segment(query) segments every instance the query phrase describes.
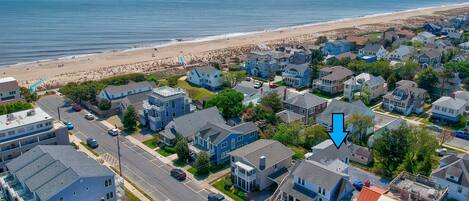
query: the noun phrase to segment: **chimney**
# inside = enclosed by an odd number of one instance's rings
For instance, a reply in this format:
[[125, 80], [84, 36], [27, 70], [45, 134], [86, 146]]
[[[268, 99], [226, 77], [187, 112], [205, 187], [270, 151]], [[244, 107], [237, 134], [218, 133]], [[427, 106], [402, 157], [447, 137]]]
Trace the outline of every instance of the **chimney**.
[[455, 99], [455, 93], [453, 91], [450, 95], [451, 98]]
[[259, 168], [260, 170], [264, 170], [265, 169], [266, 161], [266, 157], [265, 156], [261, 156], [259, 159]]
[[285, 86], [283, 93], [283, 100], [285, 101], [287, 98], [287, 89]]
[[371, 184], [370, 180], [366, 180], [365, 182], [365, 186], [368, 187], [372, 186], [371, 185]]

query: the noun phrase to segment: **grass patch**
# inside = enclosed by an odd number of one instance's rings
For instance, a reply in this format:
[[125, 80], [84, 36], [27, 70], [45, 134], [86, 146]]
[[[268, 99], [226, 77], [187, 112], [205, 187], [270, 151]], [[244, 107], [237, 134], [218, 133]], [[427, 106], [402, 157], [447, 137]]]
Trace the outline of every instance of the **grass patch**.
[[81, 144], [88, 150], [93, 154], [96, 156], [99, 156], [99, 154], [87, 144], [84, 142], [80, 142], [80, 144]]
[[187, 163], [187, 162], [179, 160], [180, 159], [177, 159], [173, 160], [173, 165], [177, 167], [184, 167], [190, 164]]
[[198, 170], [194, 167], [192, 167], [187, 170], [187, 171], [192, 174], [195, 175], [196, 175], [197, 171]]
[[125, 191], [125, 193], [126, 201], [142, 201], [134, 195], [131, 191], [126, 188]]
[[236, 201], [244, 201], [245, 194], [243, 193], [245, 192], [239, 191], [237, 190], [233, 191], [230, 189], [225, 189], [224, 178], [220, 179], [211, 185], [214, 187], [218, 190], [220, 191], [231, 198]]
[[178, 87], [184, 89], [188, 92], [189, 96], [194, 100], [207, 100], [214, 96], [216, 94], [204, 88], [200, 88], [192, 86], [187, 82], [183, 80], [178, 80], [177, 88]]
[[287, 146], [294, 152], [294, 154], [292, 158], [295, 160], [303, 160], [304, 158], [304, 154], [308, 153], [307, 152], [307, 150], [302, 147], [290, 145], [291, 146]]
[[313, 93], [314, 95], [327, 99], [332, 99], [338, 96], [338, 94], [334, 95], [328, 94], [330, 93], [323, 92], [319, 90], [314, 90]]
[[273, 83], [279, 86], [286, 86], [286, 83], [283, 81], [278, 81], [276, 82]]
[[159, 138], [158, 136], [154, 136], [154, 137], [148, 140], [141, 142], [144, 144], [148, 147], [152, 149], [154, 149], [158, 147], [157, 143], [159, 142]]
[[176, 151], [174, 147], [168, 146], [165, 146], [161, 147], [158, 151], [158, 153], [166, 157], [176, 153]]

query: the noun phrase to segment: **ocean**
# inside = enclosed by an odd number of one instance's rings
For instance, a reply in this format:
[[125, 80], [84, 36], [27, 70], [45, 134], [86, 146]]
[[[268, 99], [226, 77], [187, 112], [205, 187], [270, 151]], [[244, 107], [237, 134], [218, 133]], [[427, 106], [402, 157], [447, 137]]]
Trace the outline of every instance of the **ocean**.
[[428, 7], [467, 2], [463, 0], [314, 0], [0, 0], [0, 66], [5, 66], [13, 64], [81, 55], [146, 47], [155, 47], [168, 44], [177, 40], [207, 40], [223, 36], [232, 36], [293, 26], [385, 13]]

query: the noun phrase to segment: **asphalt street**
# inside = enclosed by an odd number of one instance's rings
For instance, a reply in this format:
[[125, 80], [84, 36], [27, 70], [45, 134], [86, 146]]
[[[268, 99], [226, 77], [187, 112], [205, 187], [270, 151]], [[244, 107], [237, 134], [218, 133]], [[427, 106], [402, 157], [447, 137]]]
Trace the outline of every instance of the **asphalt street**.
[[[169, 200], [178, 201], [198, 201], [207, 200], [207, 196], [209, 192], [198, 183], [189, 179], [183, 182], [180, 182], [171, 177], [169, 173], [171, 167], [165, 164], [155, 157], [139, 147], [135, 145], [123, 137], [120, 137], [121, 158], [123, 175], [146, 192], [149, 195], [156, 199], [165, 201]], [[107, 127], [97, 120], [88, 121], [84, 117], [86, 111], [75, 112], [69, 107], [63, 107], [64, 103], [64, 99], [59, 96], [54, 95], [44, 97], [37, 101], [37, 105], [58, 120], [57, 107], [60, 107], [61, 119], [71, 121], [75, 127], [72, 131], [77, 137], [84, 141], [89, 137], [96, 139], [100, 145], [96, 150], [101, 156], [105, 155], [108, 159], [110, 158], [117, 163], [117, 138], [107, 134]], [[119, 167], [116, 163], [114, 167]]]

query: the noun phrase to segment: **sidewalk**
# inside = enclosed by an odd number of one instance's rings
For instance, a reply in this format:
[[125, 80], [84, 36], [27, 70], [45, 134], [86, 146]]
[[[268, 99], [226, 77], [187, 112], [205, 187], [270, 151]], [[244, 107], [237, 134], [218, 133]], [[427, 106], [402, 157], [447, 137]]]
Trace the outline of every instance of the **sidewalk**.
[[[103, 160], [102, 158], [95, 155], [80, 143], [81, 142], [83, 142], [74, 135], [70, 135], [70, 142], [72, 142], [78, 146], [78, 150], [86, 154], [90, 157], [97, 161], [99, 163], [106, 166], [117, 175], [119, 174], [109, 167], [111, 167], [111, 165]], [[137, 189], [129, 182], [125, 180], [124, 185], [125, 189], [129, 191], [138, 198], [142, 201], [152, 201], [147, 198]]]

